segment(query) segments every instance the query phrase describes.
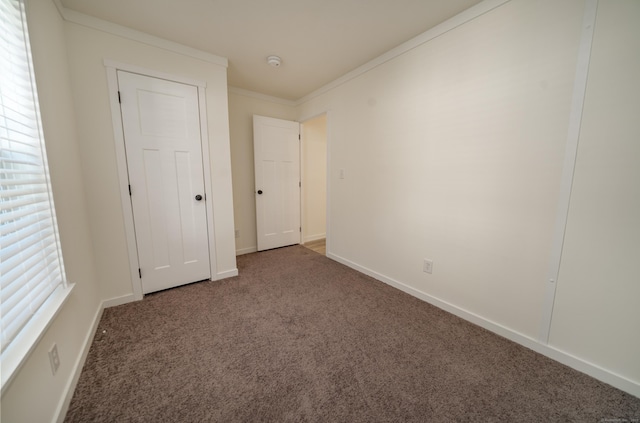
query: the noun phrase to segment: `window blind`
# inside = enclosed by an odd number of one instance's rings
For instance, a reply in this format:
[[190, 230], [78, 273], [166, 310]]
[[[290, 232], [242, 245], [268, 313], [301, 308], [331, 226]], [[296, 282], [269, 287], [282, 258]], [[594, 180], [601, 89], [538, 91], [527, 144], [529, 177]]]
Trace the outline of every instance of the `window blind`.
[[57, 289], [65, 286], [65, 275], [59, 243], [44, 143], [43, 139], [23, 0], [0, 0], [0, 282], [1, 351], [3, 360], [6, 351], [32, 321], [37, 318], [37, 312]]

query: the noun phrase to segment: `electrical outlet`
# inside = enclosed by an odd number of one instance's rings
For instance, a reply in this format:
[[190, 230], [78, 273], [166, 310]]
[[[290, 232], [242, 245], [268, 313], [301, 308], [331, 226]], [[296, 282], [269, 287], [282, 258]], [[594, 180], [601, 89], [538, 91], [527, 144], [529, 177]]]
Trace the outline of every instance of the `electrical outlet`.
[[235, 238], [239, 238], [240, 236], [240, 231], [241, 230], [237, 229], [235, 231]]
[[60, 360], [58, 352], [57, 345], [54, 343], [52, 347], [50, 348], [49, 353], [49, 357], [53, 375], [55, 375], [60, 365]]
[[429, 259], [424, 259], [423, 266], [423, 272], [427, 273], [432, 274], [433, 268], [433, 261]]

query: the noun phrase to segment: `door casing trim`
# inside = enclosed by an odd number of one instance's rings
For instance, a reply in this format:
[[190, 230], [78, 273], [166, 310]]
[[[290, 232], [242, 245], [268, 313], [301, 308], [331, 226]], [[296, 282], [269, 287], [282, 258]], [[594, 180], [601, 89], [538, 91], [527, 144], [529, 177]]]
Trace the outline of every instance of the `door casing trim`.
[[129, 181], [125, 146], [124, 133], [118, 96], [118, 88], [117, 71], [119, 70], [190, 85], [197, 87], [198, 93], [200, 128], [205, 190], [210, 269], [210, 278], [213, 280], [217, 278], [217, 266], [214, 225], [212, 184], [211, 183], [211, 169], [205, 96], [206, 83], [196, 80], [110, 60], [105, 59], [103, 63], [106, 69], [111, 115], [114, 134], [114, 145], [116, 154], [117, 170], [119, 182], [121, 204], [123, 216], [129, 263], [129, 271], [133, 293], [134, 301], [141, 300], [143, 296], [142, 280], [139, 276], [139, 265], [132, 206], [129, 193]]

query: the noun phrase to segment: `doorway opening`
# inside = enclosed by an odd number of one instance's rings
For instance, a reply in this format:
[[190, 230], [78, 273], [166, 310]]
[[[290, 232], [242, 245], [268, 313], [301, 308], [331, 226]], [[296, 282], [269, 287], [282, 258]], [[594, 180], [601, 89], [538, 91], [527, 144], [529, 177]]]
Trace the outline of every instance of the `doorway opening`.
[[327, 117], [326, 113], [305, 121], [301, 125], [301, 158], [300, 162], [301, 168], [301, 204], [302, 244], [306, 247], [326, 256], [327, 212]]

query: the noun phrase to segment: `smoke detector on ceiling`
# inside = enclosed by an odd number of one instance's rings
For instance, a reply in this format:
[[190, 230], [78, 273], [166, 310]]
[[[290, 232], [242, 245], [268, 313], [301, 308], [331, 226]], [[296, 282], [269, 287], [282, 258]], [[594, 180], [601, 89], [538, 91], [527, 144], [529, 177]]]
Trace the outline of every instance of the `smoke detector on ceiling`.
[[281, 64], [281, 58], [277, 56], [273, 55], [267, 57], [267, 63], [270, 65], [274, 67], [279, 67]]

